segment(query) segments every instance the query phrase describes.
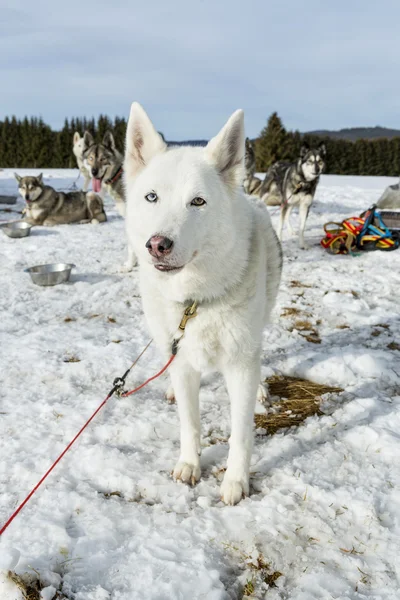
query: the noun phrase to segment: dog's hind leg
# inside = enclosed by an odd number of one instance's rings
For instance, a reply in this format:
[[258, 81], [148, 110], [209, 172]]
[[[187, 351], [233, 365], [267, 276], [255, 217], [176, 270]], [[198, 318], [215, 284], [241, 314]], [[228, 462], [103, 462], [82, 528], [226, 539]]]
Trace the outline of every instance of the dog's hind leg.
[[104, 211], [103, 201], [100, 196], [93, 192], [87, 192], [86, 197], [87, 208], [89, 215], [89, 221], [93, 224], [97, 224], [107, 221], [107, 217]]
[[165, 393], [165, 398], [169, 404], [175, 404], [176, 400], [175, 397], [175, 393], [173, 388], [170, 384]]
[[170, 373], [172, 384], [175, 394], [180, 420], [181, 442], [180, 457], [173, 471], [173, 478], [182, 482], [194, 485], [200, 478], [201, 473], [200, 464], [200, 422], [199, 399], [200, 373], [196, 371], [187, 363], [182, 360], [176, 359], [170, 369]]
[[251, 456], [253, 445], [253, 422], [255, 405], [261, 370], [259, 355], [253, 359], [250, 365], [234, 364], [229, 365], [224, 371], [225, 378], [231, 403], [231, 424], [230, 447], [227, 464], [227, 470], [221, 488], [221, 497], [225, 504], [233, 505], [238, 503], [242, 497], [249, 494], [249, 473]]
[[269, 391], [268, 384], [263, 382], [260, 382], [257, 389], [257, 401], [261, 403], [264, 406], [268, 406], [270, 403], [270, 396]]
[[281, 205], [280, 217], [279, 222], [278, 231], [278, 235], [279, 241], [282, 241], [283, 229], [284, 223], [285, 225], [287, 215], [288, 207], [286, 203]]
[[43, 221], [43, 226], [55, 226], [64, 223], [60, 223], [56, 218], [50, 217]]
[[306, 222], [309, 212], [312, 201], [312, 197], [306, 197], [300, 202], [299, 211], [300, 221], [299, 240], [299, 244], [300, 248], [305, 249], [309, 247], [306, 243], [304, 239], [304, 233]]

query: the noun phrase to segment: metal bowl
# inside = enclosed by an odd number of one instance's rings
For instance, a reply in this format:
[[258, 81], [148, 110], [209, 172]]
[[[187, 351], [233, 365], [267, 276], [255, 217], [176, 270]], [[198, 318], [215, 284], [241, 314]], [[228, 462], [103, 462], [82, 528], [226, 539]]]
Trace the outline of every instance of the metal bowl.
[[47, 264], [35, 266], [25, 269], [25, 272], [29, 273], [33, 282], [37, 285], [44, 286], [54, 286], [69, 280], [72, 268], [76, 268], [74, 264], [58, 263], [54, 264]]
[[22, 221], [18, 221], [13, 223], [9, 223], [1, 227], [6, 235], [12, 238], [20, 238], [29, 236], [32, 225], [26, 222]]

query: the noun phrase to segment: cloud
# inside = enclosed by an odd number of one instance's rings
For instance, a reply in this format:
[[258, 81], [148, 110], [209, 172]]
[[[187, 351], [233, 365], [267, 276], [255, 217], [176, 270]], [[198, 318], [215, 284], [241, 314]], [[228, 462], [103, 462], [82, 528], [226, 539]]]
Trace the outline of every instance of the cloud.
[[40, 115], [54, 126], [61, 126], [65, 116], [128, 115], [130, 103], [134, 100], [142, 102], [157, 126], [169, 139], [207, 138], [216, 133], [232, 111], [239, 107], [245, 108], [247, 132], [252, 136], [258, 134], [272, 110], [277, 110], [288, 128], [306, 129], [378, 124], [399, 127], [397, 76], [400, 45], [397, 27], [400, 7], [395, 0], [383, 0], [378, 3], [339, 0], [332, 4], [311, 0], [305, 4], [287, 0], [252, 0], [247, 3], [236, 0], [174, 0], [166, 3], [161, 0], [136, 1], [71, 0], [62, 4], [41, 0], [34, 3], [16, 0], [11, 8], [2, 8], [2, 35], [0, 39], [0, 77], [2, 92], [0, 115]]

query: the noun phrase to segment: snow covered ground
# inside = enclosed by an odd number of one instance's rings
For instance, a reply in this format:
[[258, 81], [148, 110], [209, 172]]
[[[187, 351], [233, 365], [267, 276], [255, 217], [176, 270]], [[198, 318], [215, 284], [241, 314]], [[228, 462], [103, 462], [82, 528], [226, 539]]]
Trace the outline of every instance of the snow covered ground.
[[[219, 501], [219, 476], [226, 459], [229, 430], [228, 398], [219, 376], [206, 376], [201, 390], [203, 478], [194, 489], [171, 481], [170, 472], [178, 453], [179, 426], [176, 407], [162, 399], [167, 379], [159, 380], [128, 399], [112, 399], [0, 539], [0, 600], [16, 600], [20, 594], [6, 579], [4, 568], [21, 574], [35, 570], [49, 586], [43, 596], [49, 600], [58, 588], [70, 600], [220, 600], [242, 598], [242, 586], [254, 576], [246, 566], [246, 556], [261, 557], [283, 575], [269, 588], [255, 579], [253, 597], [271, 600], [398, 599], [400, 591], [400, 351], [395, 349], [400, 340], [400, 251], [367, 253], [358, 257], [331, 256], [319, 247], [323, 223], [358, 214], [371, 205], [394, 179], [323, 176], [306, 229], [310, 251], [299, 251], [296, 239], [285, 239], [283, 282], [272, 326], [264, 333], [263, 374], [284, 373], [340, 386], [346, 390], [335, 402], [327, 402], [325, 416], [309, 418], [303, 426], [270, 436], [257, 435], [252, 462], [252, 495], [235, 507], [226, 507]], [[0, 525], [7, 518], [104, 398], [116, 375], [121, 375], [149, 339], [143, 320], [136, 272], [127, 275], [117, 272], [126, 255], [124, 224], [110, 202], [106, 207], [110, 219], [106, 224], [35, 228], [27, 239], [9, 239], [0, 232], [0, 367]], [[62, 261], [77, 264], [70, 283], [51, 288], [34, 287], [24, 269], [30, 265]], [[152, 346], [129, 379], [129, 389], [157, 371], [162, 362]], [[46, 183], [68, 189], [78, 172], [44, 170]], [[309, 343], [293, 326], [298, 318], [308, 319], [319, 333], [321, 344]], [[0, 172], [0, 194], [17, 192], [11, 169]], [[288, 306], [300, 309], [300, 315], [280, 317]], [[19, 216], [0, 211], [0, 220]], [[270, 208], [276, 225], [279, 213]]]

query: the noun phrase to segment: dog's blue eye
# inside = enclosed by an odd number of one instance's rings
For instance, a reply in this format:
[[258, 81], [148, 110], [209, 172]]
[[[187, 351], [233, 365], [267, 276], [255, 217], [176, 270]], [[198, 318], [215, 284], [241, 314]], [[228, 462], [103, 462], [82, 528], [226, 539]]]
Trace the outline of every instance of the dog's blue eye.
[[194, 206], [202, 206], [206, 204], [206, 202], [203, 198], [199, 197], [195, 197], [191, 202], [191, 205]]
[[150, 193], [146, 195], [145, 198], [148, 202], [152, 203], [156, 202], [158, 198], [157, 194], [154, 193]]

